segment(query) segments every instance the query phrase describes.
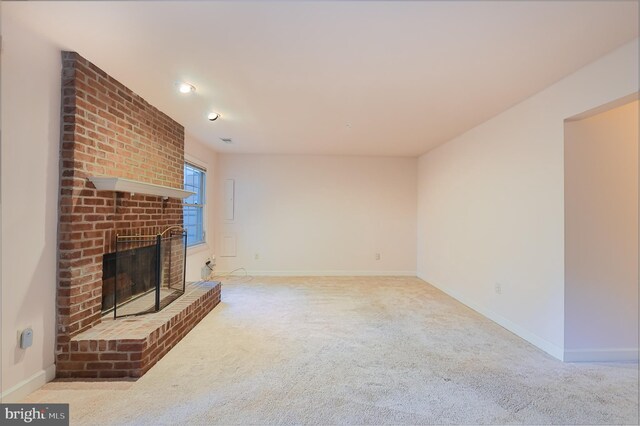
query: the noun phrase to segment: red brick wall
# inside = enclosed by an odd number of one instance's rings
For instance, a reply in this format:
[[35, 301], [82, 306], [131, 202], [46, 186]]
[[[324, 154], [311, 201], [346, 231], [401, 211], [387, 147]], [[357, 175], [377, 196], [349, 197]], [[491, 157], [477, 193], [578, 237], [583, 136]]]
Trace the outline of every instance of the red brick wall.
[[75, 52], [62, 52], [62, 123], [59, 235], [59, 271], [57, 297], [57, 352], [59, 361], [68, 360], [70, 337], [100, 322], [102, 283], [102, 258], [105, 253], [114, 252], [115, 235], [156, 234], [173, 225], [182, 225], [182, 200], [174, 199], [164, 200], [160, 197], [97, 191], [87, 176], [115, 176], [177, 188], [183, 188], [184, 140], [184, 128], [176, 122]]

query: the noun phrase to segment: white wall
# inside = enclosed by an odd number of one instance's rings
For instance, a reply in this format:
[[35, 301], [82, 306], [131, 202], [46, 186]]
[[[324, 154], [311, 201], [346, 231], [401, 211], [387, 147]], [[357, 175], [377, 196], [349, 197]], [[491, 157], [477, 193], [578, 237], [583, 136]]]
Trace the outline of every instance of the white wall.
[[608, 360], [637, 360], [638, 354], [638, 115], [638, 100], [581, 120], [567, 122], [565, 128], [565, 360], [589, 361]]
[[215, 183], [216, 167], [216, 152], [211, 148], [188, 134], [185, 135], [185, 160], [205, 169], [206, 171], [205, 194], [205, 244], [198, 245], [188, 248], [187, 252], [186, 271], [186, 281], [199, 281], [202, 277], [201, 272], [205, 262], [214, 254], [215, 228], [215, 201], [216, 187]]
[[[558, 358], [563, 358], [564, 336], [564, 266], [563, 119], [638, 91], [638, 39], [625, 45], [488, 121], [420, 157], [419, 163], [418, 218], [418, 277], [440, 288]], [[502, 285], [502, 294], [495, 294], [495, 283]]]
[[[60, 87], [61, 65], [60, 51], [31, 31], [23, 28], [4, 13], [2, 19], [3, 46], [1, 57], [2, 74], [1, 97], [2, 144], [1, 150], [2, 244], [2, 392], [4, 401], [15, 400], [43, 383], [54, 374], [57, 212], [58, 198], [58, 154], [60, 134]], [[33, 346], [25, 350], [18, 348], [17, 332], [27, 327], [33, 327]]]
[[[329, 274], [415, 274], [415, 246], [417, 162], [415, 158], [305, 156], [265, 155], [232, 155], [218, 154], [218, 185], [216, 254], [218, 259], [218, 271], [223, 272], [243, 267], [253, 274]], [[224, 221], [225, 200], [224, 183], [226, 179], [235, 179], [235, 220]], [[237, 257], [222, 257], [221, 239], [227, 234], [235, 234], [237, 243]], [[375, 253], [380, 253], [380, 260], [375, 260]]]

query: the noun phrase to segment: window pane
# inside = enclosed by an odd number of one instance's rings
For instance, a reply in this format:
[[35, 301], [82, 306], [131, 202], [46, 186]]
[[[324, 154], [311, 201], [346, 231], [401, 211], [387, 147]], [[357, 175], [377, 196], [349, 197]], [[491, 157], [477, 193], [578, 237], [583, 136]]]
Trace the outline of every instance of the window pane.
[[185, 163], [184, 176], [184, 189], [188, 191], [196, 193], [185, 200], [185, 204], [204, 204], [204, 181], [205, 171]]
[[203, 208], [199, 206], [184, 206], [184, 226], [187, 231], [187, 239], [188, 245], [192, 245], [200, 243], [204, 241], [203, 228]]
[[203, 208], [205, 200], [204, 196], [206, 172], [199, 168], [185, 163], [184, 170], [184, 189], [188, 191], [194, 192], [194, 194], [184, 200], [184, 206], [183, 210], [184, 216], [184, 227], [187, 232], [187, 242], [189, 246], [204, 242], [204, 227], [203, 223], [204, 219]]

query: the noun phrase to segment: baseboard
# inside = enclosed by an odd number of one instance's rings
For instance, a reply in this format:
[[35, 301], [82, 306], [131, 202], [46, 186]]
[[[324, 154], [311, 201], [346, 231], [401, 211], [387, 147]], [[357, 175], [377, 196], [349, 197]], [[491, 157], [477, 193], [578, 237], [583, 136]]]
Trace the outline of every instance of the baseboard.
[[461, 295], [455, 291], [449, 288], [429, 282], [420, 276], [419, 278], [442, 291], [460, 302], [506, 329], [532, 344], [560, 361], [564, 360], [564, 353], [563, 349], [531, 332], [508, 319], [496, 313]]
[[3, 403], [19, 402], [27, 396], [47, 383], [55, 378], [55, 363], [45, 369], [39, 371], [30, 377], [20, 382], [1, 393], [0, 398]]
[[569, 362], [639, 362], [639, 352], [638, 348], [607, 348], [605, 349], [569, 349], [564, 351], [564, 361]]
[[[416, 271], [345, 271], [327, 270], [311, 271], [307, 270], [297, 271], [262, 271], [248, 270], [245, 274], [255, 276], [285, 276], [289, 277], [294, 276], [405, 276], [416, 277]], [[230, 275], [235, 276], [244, 276], [245, 272], [243, 271], [237, 271]], [[214, 275], [217, 276], [230, 274], [228, 272], [220, 271], [216, 271]]]

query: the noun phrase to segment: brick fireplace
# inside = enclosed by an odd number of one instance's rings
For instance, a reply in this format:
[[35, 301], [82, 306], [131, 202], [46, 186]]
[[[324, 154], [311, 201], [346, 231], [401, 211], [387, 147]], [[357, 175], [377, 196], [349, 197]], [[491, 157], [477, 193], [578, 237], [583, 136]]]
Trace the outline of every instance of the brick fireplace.
[[[150, 353], [151, 345], [165, 347], [163, 336], [175, 343], [220, 300], [220, 285], [200, 286], [190, 299], [199, 306], [178, 305], [198, 314], [190, 317], [182, 311], [163, 313], [153, 325], [142, 326], [129, 319], [124, 319], [130, 326], [113, 321], [106, 325], [102, 317], [103, 257], [115, 251], [116, 235], [155, 235], [172, 226], [183, 226], [182, 199], [97, 190], [88, 178], [95, 176], [118, 177], [178, 189], [183, 189], [184, 141], [184, 128], [179, 124], [75, 52], [62, 52], [62, 114], [59, 222], [59, 256], [58, 263], [56, 363], [59, 377], [135, 377], [144, 373], [169, 348]], [[149, 336], [138, 333], [132, 342], [131, 327], [149, 331]], [[175, 328], [163, 325], [165, 320]]]

